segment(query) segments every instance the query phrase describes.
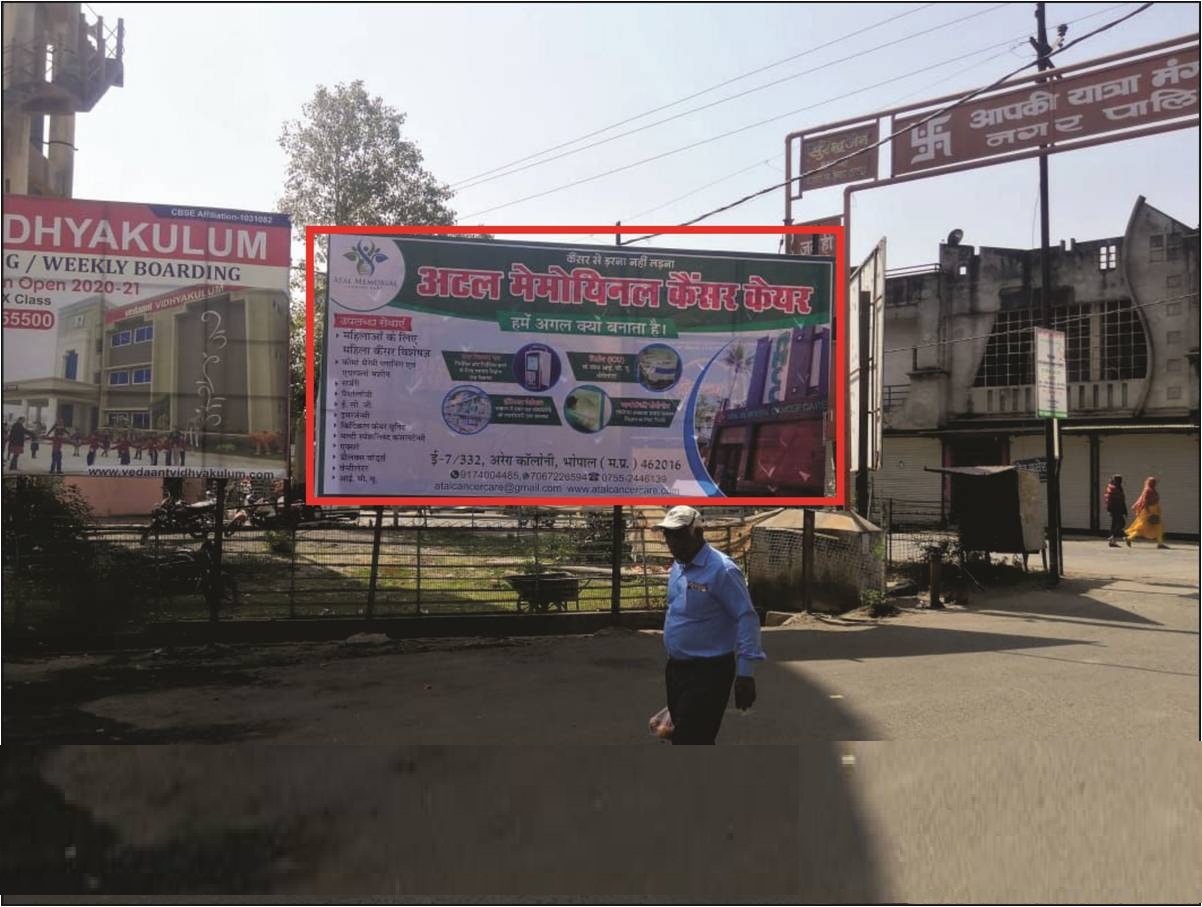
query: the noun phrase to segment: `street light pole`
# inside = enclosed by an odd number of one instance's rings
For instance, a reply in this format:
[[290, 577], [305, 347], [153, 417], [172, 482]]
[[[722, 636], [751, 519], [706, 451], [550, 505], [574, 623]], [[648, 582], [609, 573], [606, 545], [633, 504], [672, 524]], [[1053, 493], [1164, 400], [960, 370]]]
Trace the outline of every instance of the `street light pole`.
[[[1054, 416], [1045, 422], [1045, 472], [1047, 484], [1047, 510], [1050, 580], [1053, 585], [1058, 584], [1062, 572], [1060, 540], [1061, 533], [1059, 479], [1057, 458], [1058, 424]], [[1041, 243], [1041, 301], [1040, 324], [1047, 329], [1052, 329], [1052, 285], [1050, 251], [1050, 230], [1048, 172], [1048, 156], [1046, 152], [1039, 154], [1039, 180]], [[1050, 49], [1047, 39], [1045, 4], [1039, 1], [1036, 5], [1038, 69], [1042, 72], [1054, 67], [1047, 56]]]

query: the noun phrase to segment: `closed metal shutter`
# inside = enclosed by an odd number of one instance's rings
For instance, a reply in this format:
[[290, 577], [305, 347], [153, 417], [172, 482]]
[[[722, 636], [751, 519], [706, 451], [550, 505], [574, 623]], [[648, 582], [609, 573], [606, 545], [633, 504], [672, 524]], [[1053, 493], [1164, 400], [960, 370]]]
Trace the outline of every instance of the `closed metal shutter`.
[[[1061, 433], [1060, 493], [1062, 530], [1090, 530], [1090, 500], [1095, 491], [1094, 480], [1090, 473], [1089, 442], [1087, 437]], [[1045, 453], [1045, 436], [1041, 434], [1015, 436], [1010, 439], [1010, 461], [1043, 457]], [[1040, 490], [1041, 504], [1046, 514], [1046, 484], [1041, 483]]]
[[1100, 440], [1100, 480], [1103, 486], [1114, 473], [1123, 476], [1128, 506], [1132, 505], [1141, 492], [1144, 480], [1149, 475], [1158, 476], [1166, 531], [1174, 533], [1199, 534], [1199, 434], [1125, 433], [1103, 436]]
[[923, 467], [937, 467], [942, 465], [942, 442], [939, 438], [901, 437], [885, 435], [882, 445], [881, 468], [873, 474], [873, 512], [879, 514], [886, 500], [916, 502], [929, 506], [933, 513], [932, 521], [937, 522], [938, 509], [942, 498], [942, 478], [940, 474], [925, 471]]

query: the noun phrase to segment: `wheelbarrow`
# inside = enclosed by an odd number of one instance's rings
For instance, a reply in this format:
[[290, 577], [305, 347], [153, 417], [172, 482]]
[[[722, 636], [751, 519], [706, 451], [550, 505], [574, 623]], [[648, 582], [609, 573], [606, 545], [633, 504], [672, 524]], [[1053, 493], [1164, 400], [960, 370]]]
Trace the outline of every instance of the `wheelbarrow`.
[[589, 582], [565, 571], [550, 571], [536, 574], [506, 574], [505, 579], [518, 596], [517, 607], [519, 612], [526, 608], [532, 613], [548, 613], [552, 607], [565, 612], [569, 602], [573, 602], [579, 611], [580, 590]]

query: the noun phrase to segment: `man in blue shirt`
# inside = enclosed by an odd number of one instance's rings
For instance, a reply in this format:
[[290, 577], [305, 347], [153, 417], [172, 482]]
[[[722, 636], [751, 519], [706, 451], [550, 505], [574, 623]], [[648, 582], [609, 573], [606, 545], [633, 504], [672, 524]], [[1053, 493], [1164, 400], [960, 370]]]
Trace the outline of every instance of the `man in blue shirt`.
[[700, 512], [690, 506], [673, 507], [658, 525], [675, 560], [670, 571], [664, 638], [668, 661], [665, 672], [669, 710], [674, 728], [672, 744], [714, 744], [734, 682], [736, 708], [747, 710], [757, 699], [752, 664], [766, 657], [761, 648], [759, 620], [751, 602], [740, 568], [727, 556], [705, 543]]

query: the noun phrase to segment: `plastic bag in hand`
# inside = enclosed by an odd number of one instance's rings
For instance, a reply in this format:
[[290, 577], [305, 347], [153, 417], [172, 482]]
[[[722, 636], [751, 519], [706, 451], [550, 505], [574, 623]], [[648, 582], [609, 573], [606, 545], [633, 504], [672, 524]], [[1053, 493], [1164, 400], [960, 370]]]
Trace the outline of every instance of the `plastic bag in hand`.
[[649, 729], [652, 735], [664, 739], [670, 739], [674, 731], [674, 727], [669, 710], [666, 706], [650, 718], [649, 723]]

